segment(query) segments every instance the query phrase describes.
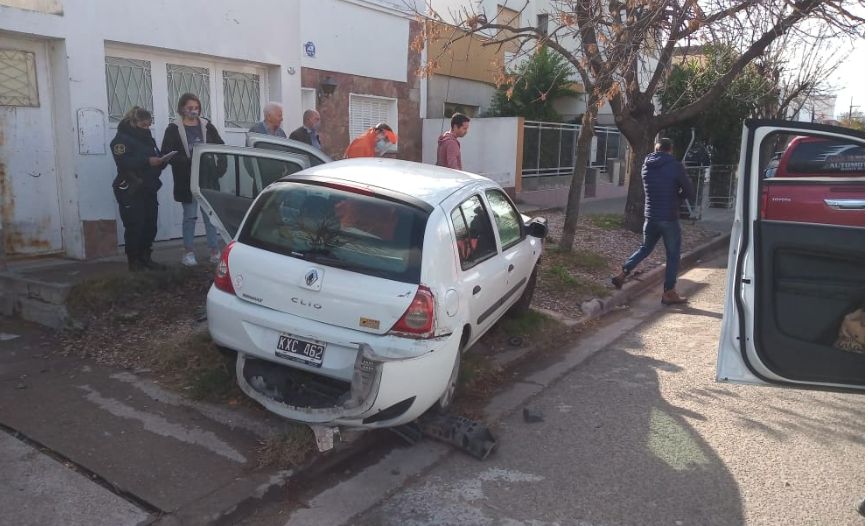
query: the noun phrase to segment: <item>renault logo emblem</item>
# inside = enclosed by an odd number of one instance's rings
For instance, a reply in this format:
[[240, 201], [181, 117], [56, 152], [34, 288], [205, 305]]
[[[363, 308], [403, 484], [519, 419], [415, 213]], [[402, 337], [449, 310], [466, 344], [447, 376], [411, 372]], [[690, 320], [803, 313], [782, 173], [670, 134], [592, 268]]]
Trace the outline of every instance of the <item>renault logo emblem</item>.
[[317, 269], [311, 269], [306, 273], [305, 278], [305, 284], [309, 287], [314, 286], [319, 279], [319, 274]]

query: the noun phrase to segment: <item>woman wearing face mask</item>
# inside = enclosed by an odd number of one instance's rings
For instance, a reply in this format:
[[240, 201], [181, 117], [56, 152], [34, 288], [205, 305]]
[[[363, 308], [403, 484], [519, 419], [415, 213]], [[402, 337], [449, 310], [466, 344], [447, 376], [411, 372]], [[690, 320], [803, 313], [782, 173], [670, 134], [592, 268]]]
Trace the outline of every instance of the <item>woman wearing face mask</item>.
[[392, 145], [397, 144], [398, 138], [389, 125], [383, 123], [379, 123], [362, 134], [351, 142], [345, 153], [345, 158], [364, 157], [381, 157], [389, 151]]
[[149, 128], [152, 122], [152, 117], [149, 111], [137, 106], [129, 110], [118, 125], [117, 134], [110, 144], [118, 173], [112, 184], [124, 229], [125, 252], [128, 260], [129, 270], [134, 272], [148, 269], [155, 270], [164, 270], [165, 266], [151, 260], [152, 244], [156, 235], [158, 211], [157, 191], [162, 185], [159, 178], [168, 156], [162, 157]]
[[[185, 252], [181, 263], [186, 266], [196, 266], [197, 262], [194, 250], [194, 235], [196, 222], [200, 208], [193, 198], [190, 185], [191, 175], [192, 149], [196, 143], [224, 144], [216, 128], [206, 119], [201, 116], [201, 102], [195, 94], [185, 93], [180, 97], [177, 108], [177, 113], [181, 118], [180, 123], [170, 123], [165, 132], [162, 144], [163, 151], [175, 150], [179, 152], [170, 162], [172, 168], [174, 183], [174, 199], [182, 204], [183, 212], [182, 234]], [[210, 263], [217, 263], [220, 256], [215, 228], [203, 211], [202, 216], [205, 227], [207, 243], [210, 253]]]

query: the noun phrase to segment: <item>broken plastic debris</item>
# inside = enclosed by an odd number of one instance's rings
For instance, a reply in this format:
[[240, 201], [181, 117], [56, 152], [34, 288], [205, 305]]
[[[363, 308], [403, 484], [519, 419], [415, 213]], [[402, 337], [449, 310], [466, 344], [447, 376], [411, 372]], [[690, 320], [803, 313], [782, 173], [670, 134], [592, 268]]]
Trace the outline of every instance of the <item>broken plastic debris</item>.
[[529, 408], [523, 408], [523, 415], [525, 422], [530, 423], [538, 423], [544, 421], [544, 417], [542, 411], [537, 409]]

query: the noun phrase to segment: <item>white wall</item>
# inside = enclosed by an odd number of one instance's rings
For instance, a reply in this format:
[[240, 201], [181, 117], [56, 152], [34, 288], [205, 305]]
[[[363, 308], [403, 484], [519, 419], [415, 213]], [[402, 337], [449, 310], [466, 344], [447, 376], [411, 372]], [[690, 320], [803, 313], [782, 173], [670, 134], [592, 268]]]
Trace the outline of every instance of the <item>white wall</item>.
[[482, 82], [439, 75], [434, 75], [428, 81], [427, 109], [429, 118], [439, 118], [443, 117], [444, 102], [449, 102], [480, 107], [480, 113], [484, 113], [489, 108], [491, 99], [495, 92], [495, 88], [491, 85]]
[[315, 46], [315, 57], [309, 57], [299, 45], [302, 65], [308, 68], [403, 82], [407, 82], [407, 62], [409, 31], [408, 16], [392, 9], [378, 7], [370, 2], [347, 0], [308, 0], [301, 2], [300, 16], [304, 22], [300, 30], [301, 43], [313, 42]]
[[[489, 177], [504, 187], [514, 187], [516, 179], [516, 161], [521, 118], [513, 117], [471, 119], [469, 133], [459, 140], [461, 144], [462, 164], [463, 170]], [[436, 164], [437, 139], [444, 132], [450, 129], [449, 119], [423, 119], [423, 163]]]
[[[95, 108], [107, 113], [105, 74], [105, 46], [120, 44], [167, 53], [180, 52], [216, 59], [256, 63], [265, 66], [269, 74], [270, 98], [284, 102], [286, 123], [301, 121], [300, 74], [290, 75], [286, 69], [291, 67], [300, 72], [301, 51], [299, 35], [300, 3], [277, 0], [252, 0], [243, 4], [232, 0], [209, 0], [208, 4], [184, 10], [179, 3], [169, 0], [104, 0], [68, 1], [63, 2], [63, 15], [54, 15], [0, 6], [0, 30], [31, 37], [50, 39], [61, 44], [52, 55], [52, 72], [67, 72], [68, 90], [61, 86], [53, 92], [69, 99], [55, 101], [55, 128], [68, 139], [70, 122], [75, 127], [77, 111], [82, 108]], [[116, 206], [110, 188], [113, 172], [109, 155], [79, 155], [77, 141], [58, 140], [59, 148], [57, 155], [58, 163], [59, 185], [61, 189], [61, 214], [64, 219], [64, 249], [70, 257], [84, 257], [84, 250], [78, 221], [116, 219]], [[111, 132], [106, 121], [106, 141], [111, 140]], [[172, 179], [167, 170], [164, 174], [164, 182]]]

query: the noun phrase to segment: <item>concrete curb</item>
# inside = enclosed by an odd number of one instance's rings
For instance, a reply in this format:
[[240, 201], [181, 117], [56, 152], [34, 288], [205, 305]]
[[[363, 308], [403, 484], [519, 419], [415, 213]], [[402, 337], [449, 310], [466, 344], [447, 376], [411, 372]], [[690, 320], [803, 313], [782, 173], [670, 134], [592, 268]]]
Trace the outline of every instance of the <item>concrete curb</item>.
[[[585, 309], [585, 304], [582, 305], [583, 310], [588, 314], [579, 321], [585, 323], [603, 316], [620, 306], [625, 305], [654, 286], [662, 284], [665, 274], [665, 264], [658, 266], [642, 275], [641, 279], [632, 280], [625, 284], [623, 288], [605, 299], [596, 298], [588, 302], [596, 305], [590, 307], [590, 312]], [[688, 252], [682, 254], [680, 262], [680, 270], [691, 268], [705, 256], [728, 246], [730, 238], [730, 232], [718, 236]]]

